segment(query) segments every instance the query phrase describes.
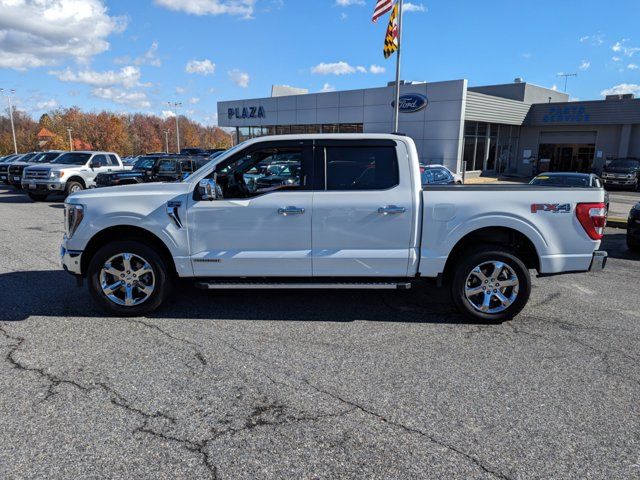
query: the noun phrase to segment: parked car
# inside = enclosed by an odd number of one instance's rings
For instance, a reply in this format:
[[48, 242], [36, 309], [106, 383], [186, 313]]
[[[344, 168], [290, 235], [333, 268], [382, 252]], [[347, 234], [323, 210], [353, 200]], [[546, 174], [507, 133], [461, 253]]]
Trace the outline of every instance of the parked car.
[[633, 250], [640, 251], [640, 202], [638, 202], [631, 210], [629, 214], [627, 226], [627, 244], [629, 249]]
[[430, 165], [420, 164], [421, 180], [423, 186], [425, 185], [462, 184], [462, 178], [451, 171], [446, 167], [442, 165], [436, 165], [434, 164]]
[[[589, 188], [603, 188], [603, 184], [600, 178], [596, 175], [592, 173], [557, 172], [548, 172], [537, 175], [530, 182], [531, 185], [558, 187]], [[605, 201], [607, 212], [609, 209], [610, 202], [609, 199], [609, 194], [605, 189]]]
[[128, 156], [123, 158], [122, 159], [123, 165], [126, 166], [133, 166], [136, 162], [140, 156]]
[[606, 187], [620, 187], [640, 191], [640, 159], [617, 159], [611, 161], [603, 167], [602, 174], [602, 181]]
[[[418, 289], [428, 279], [449, 285], [453, 300], [461, 312], [479, 321], [500, 321], [512, 318], [527, 304], [531, 290], [530, 268], [543, 275], [604, 269], [607, 253], [599, 250], [606, 223], [603, 189], [540, 188], [528, 185], [502, 185], [480, 186], [433, 185], [422, 190], [417, 150], [411, 137], [385, 134], [263, 136], [237, 145], [182, 182], [139, 185], [77, 193], [65, 199], [65, 234], [61, 248], [61, 263], [66, 271], [88, 280], [90, 294], [101, 307], [115, 315], [142, 315], [157, 309], [170, 293], [173, 277], [192, 278], [200, 289], [350, 288], [357, 289]], [[266, 192], [251, 192], [244, 182], [244, 173], [281, 152], [295, 153], [301, 160], [296, 186], [284, 185]]]
[[16, 155], [5, 163], [0, 164], [0, 182], [7, 185], [11, 184], [11, 175], [9, 171], [12, 165], [16, 164], [20, 164], [24, 163], [29, 160], [39, 152], [28, 152], [30, 153]]
[[33, 156], [25, 155], [19, 161], [15, 161], [9, 165], [8, 174], [8, 183], [20, 190], [22, 187], [22, 182], [23, 172], [26, 167], [37, 164], [45, 164], [54, 160], [62, 154], [66, 152], [63, 151], [47, 151], [38, 153]]
[[67, 194], [78, 192], [85, 189], [95, 187], [95, 178], [99, 173], [124, 170], [132, 167], [124, 167], [120, 158], [117, 154], [110, 152], [87, 151], [66, 152], [46, 165], [38, 166], [32, 166], [25, 168], [22, 181], [22, 185], [32, 200], [37, 201], [44, 201], [49, 194], [57, 192]]
[[140, 157], [131, 170], [116, 172], [99, 173], [95, 179], [97, 187], [102, 187], [143, 183], [158, 182], [170, 182], [184, 179], [207, 162], [207, 160], [200, 157], [193, 157], [171, 156], [164, 155], [162, 156], [146, 156]]
[[9, 184], [9, 176], [8, 172], [9, 168], [9, 164], [23, 156], [22, 154], [13, 154], [2, 158], [2, 161], [0, 161], [0, 184]]

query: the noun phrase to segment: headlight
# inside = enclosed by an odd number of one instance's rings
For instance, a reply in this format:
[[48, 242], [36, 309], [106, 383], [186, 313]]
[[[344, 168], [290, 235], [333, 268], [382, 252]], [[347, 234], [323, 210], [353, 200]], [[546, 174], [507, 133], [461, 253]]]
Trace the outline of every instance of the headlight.
[[627, 174], [627, 178], [630, 179], [634, 178], [634, 175], [632, 174]]
[[65, 204], [64, 212], [65, 220], [65, 230], [67, 238], [71, 238], [84, 218], [84, 206], [75, 204]]
[[64, 175], [64, 171], [51, 171], [50, 174], [50, 178], [53, 179], [58, 179], [63, 177]]

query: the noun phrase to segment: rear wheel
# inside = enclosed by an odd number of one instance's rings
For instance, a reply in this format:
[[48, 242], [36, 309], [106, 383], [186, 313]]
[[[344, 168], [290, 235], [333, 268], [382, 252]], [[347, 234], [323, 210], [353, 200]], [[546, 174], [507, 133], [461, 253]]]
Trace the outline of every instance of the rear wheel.
[[84, 188], [83, 184], [77, 181], [70, 181], [68, 182], [67, 182], [65, 190], [67, 195], [68, 195], [84, 190]]
[[98, 305], [111, 313], [123, 316], [137, 316], [149, 313], [157, 309], [168, 295], [171, 288], [171, 279], [168, 268], [165, 262], [153, 249], [142, 243], [135, 241], [121, 241], [110, 243], [98, 250], [91, 260], [88, 269], [88, 285], [91, 295]]
[[523, 309], [529, 299], [531, 288], [531, 280], [528, 270], [521, 260], [506, 249], [493, 245], [487, 245], [469, 251], [455, 268], [452, 285], [452, 298], [458, 309], [467, 316], [486, 322], [499, 322], [512, 319]]
[[31, 200], [35, 201], [36, 202], [45, 201], [48, 195], [48, 193], [43, 193], [27, 192], [27, 194]]

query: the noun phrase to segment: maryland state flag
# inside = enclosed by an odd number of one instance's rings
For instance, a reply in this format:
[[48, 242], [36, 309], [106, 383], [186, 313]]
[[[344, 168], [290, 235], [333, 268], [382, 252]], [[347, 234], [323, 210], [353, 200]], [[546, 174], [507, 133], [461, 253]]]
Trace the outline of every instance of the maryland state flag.
[[383, 50], [385, 59], [388, 59], [392, 54], [398, 50], [398, 3], [396, 3], [391, 14], [385, 37], [384, 48]]

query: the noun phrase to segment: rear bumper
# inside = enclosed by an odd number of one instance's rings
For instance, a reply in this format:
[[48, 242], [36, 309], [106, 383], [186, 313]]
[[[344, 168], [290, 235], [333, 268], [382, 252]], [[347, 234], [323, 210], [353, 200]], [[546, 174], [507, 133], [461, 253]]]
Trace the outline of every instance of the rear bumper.
[[605, 268], [608, 257], [607, 251], [594, 251], [592, 261], [588, 271], [595, 271], [602, 270]]

